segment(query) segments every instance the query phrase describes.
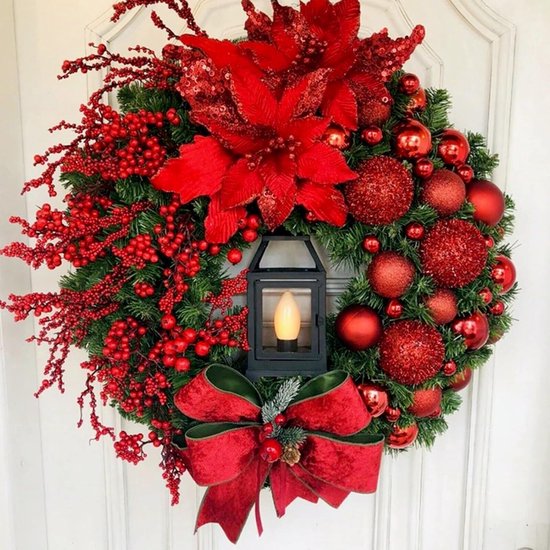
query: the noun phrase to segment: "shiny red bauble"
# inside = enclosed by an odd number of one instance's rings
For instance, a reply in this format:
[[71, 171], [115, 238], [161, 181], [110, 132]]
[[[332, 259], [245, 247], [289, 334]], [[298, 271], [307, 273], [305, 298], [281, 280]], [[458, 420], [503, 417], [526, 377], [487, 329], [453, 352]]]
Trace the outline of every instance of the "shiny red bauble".
[[395, 299], [391, 299], [386, 306], [385, 311], [388, 317], [395, 319], [400, 317], [403, 313], [403, 304], [399, 300]]
[[503, 314], [505, 310], [505, 305], [502, 301], [498, 301], [490, 307], [489, 310], [493, 315], [498, 316], [499, 316]]
[[386, 408], [385, 415], [386, 419], [390, 422], [394, 423], [395, 422], [399, 419], [401, 415], [401, 411], [399, 408], [395, 408], [387, 406], [389, 407]]
[[415, 159], [426, 156], [431, 151], [432, 145], [431, 134], [428, 128], [416, 120], [410, 119], [397, 126], [395, 134], [395, 154], [398, 158], [407, 159]]
[[242, 252], [238, 249], [234, 248], [230, 250], [229, 250], [227, 254], [227, 258], [230, 263], [234, 264], [238, 264], [242, 259]]
[[456, 373], [457, 369], [457, 366], [455, 362], [456, 361], [450, 360], [443, 365], [442, 371], [445, 376], [452, 376]]
[[466, 197], [466, 188], [462, 179], [456, 173], [445, 169], [435, 170], [431, 177], [426, 180], [423, 186], [421, 194], [421, 200], [436, 210], [440, 216], [450, 216], [460, 209]]
[[373, 346], [378, 342], [382, 334], [382, 323], [377, 313], [372, 309], [366, 306], [360, 305], [351, 305], [341, 311], [338, 315], [335, 322], [335, 327], [336, 335], [345, 346], [354, 351], [361, 351]]
[[343, 128], [337, 125], [330, 125], [323, 134], [322, 139], [326, 144], [337, 149], [342, 150], [347, 148], [350, 143], [350, 139], [349, 132]]
[[453, 322], [452, 327], [453, 331], [463, 337], [467, 348], [474, 350], [481, 348], [487, 343], [489, 336], [489, 324], [486, 316], [479, 312], [475, 312], [468, 317], [457, 319]]
[[368, 267], [367, 277], [375, 293], [386, 298], [397, 298], [403, 295], [413, 282], [416, 270], [413, 263], [403, 256], [395, 252], [385, 251], [375, 256]]
[[423, 225], [417, 222], [410, 222], [406, 227], [405, 232], [407, 237], [413, 240], [419, 240], [423, 238], [425, 234], [425, 229]]
[[399, 82], [399, 87], [401, 91], [407, 95], [412, 95], [418, 90], [420, 86], [420, 82], [418, 76], [414, 74], [410, 73], [405, 73], [400, 77]]
[[369, 145], [373, 146], [381, 142], [383, 138], [383, 133], [380, 127], [373, 125], [368, 126], [362, 131], [361, 136], [362, 140]]
[[413, 173], [417, 176], [423, 179], [429, 178], [434, 172], [434, 167], [432, 161], [426, 158], [420, 158], [415, 162], [413, 169]]
[[415, 93], [410, 96], [409, 104], [408, 102], [407, 107], [407, 113], [411, 114], [416, 111], [420, 111], [425, 109], [427, 104], [427, 99], [425, 90], [421, 86]]
[[258, 233], [255, 229], [247, 228], [242, 231], [242, 237], [244, 241], [250, 243], [255, 241], [258, 237]]
[[493, 294], [489, 288], [485, 287], [478, 293], [484, 304], [490, 304], [493, 298]]
[[264, 440], [261, 444], [260, 449], [260, 457], [269, 463], [275, 462], [280, 459], [283, 453], [283, 448], [280, 442], [273, 438], [269, 438]]
[[472, 377], [472, 370], [469, 368], [465, 368], [464, 370], [457, 374], [449, 380], [448, 386], [455, 391], [459, 391], [465, 388], [469, 383]]
[[467, 164], [461, 164], [456, 167], [456, 172], [459, 176], [464, 182], [465, 184], [469, 184], [473, 180], [474, 176], [474, 172], [472, 167]]
[[454, 165], [464, 164], [470, 152], [470, 147], [467, 138], [460, 132], [454, 129], [447, 129], [442, 133], [438, 147], [438, 156], [442, 159], [445, 164]]
[[357, 387], [365, 404], [367, 411], [375, 418], [380, 416], [385, 412], [388, 405], [388, 394], [382, 387], [372, 384], [368, 384], [359, 384]]
[[516, 270], [514, 264], [507, 256], [500, 255], [496, 257], [496, 263], [491, 271], [491, 277], [493, 281], [501, 287], [501, 294], [508, 292], [512, 288], [516, 281]]
[[442, 395], [442, 391], [441, 388], [432, 388], [428, 389], [418, 389], [414, 391], [413, 398], [413, 402], [407, 411], [419, 418], [429, 417], [438, 411], [440, 411]]
[[363, 250], [371, 254], [377, 254], [380, 250], [380, 242], [377, 237], [373, 236], [368, 236], [363, 239], [362, 246]]
[[419, 429], [417, 424], [415, 423], [405, 427], [394, 426], [394, 427], [391, 433], [387, 438], [387, 444], [390, 448], [397, 449], [403, 449], [408, 447], [413, 444], [417, 437]]
[[445, 324], [451, 322], [456, 316], [458, 312], [456, 295], [453, 291], [446, 289], [436, 289], [436, 291], [430, 296], [426, 298], [425, 303], [433, 319], [436, 324]]
[[474, 207], [474, 211], [473, 216], [476, 221], [482, 222], [490, 226], [494, 226], [498, 224], [504, 214], [505, 208], [505, 200], [502, 191], [493, 183], [487, 180], [474, 180], [469, 185], [467, 189], [467, 199]]

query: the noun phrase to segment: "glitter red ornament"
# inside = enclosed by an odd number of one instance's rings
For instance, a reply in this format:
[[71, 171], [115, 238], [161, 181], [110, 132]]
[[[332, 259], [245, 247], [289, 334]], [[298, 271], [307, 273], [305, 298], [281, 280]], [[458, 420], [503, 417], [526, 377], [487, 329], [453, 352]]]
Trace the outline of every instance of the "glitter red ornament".
[[345, 346], [354, 351], [361, 351], [373, 346], [378, 342], [382, 334], [382, 323], [377, 313], [372, 309], [366, 306], [360, 305], [351, 305], [341, 311], [338, 315], [335, 322], [335, 330], [337, 336]]
[[421, 256], [423, 271], [432, 276], [437, 284], [444, 287], [461, 287], [471, 282], [480, 275], [486, 263], [487, 257], [487, 249], [484, 238], [478, 229], [470, 223], [460, 219], [440, 220], [427, 234], [421, 245]]
[[380, 242], [377, 237], [373, 236], [366, 236], [362, 243], [362, 249], [371, 254], [377, 254], [380, 250]]
[[385, 251], [375, 256], [371, 262], [367, 270], [367, 277], [374, 291], [381, 296], [388, 298], [397, 298], [403, 295], [414, 280], [416, 270], [413, 263], [403, 256], [395, 252]]
[[416, 159], [422, 157], [427, 156], [432, 147], [431, 135], [429, 129], [416, 120], [410, 119], [403, 123], [398, 125], [395, 130], [394, 143], [395, 154], [398, 158], [407, 159]]
[[403, 313], [403, 304], [399, 300], [395, 299], [391, 299], [385, 307], [385, 311], [388, 317], [395, 319], [401, 317]]
[[414, 74], [410, 73], [405, 73], [400, 77], [399, 82], [399, 87], [401, 91], [407, 95], [412, 95], [418, 90], [420, 86], [420, 82], [418, 76]]
[[390, 157], [382, 156], [377, 156], [364, 161], [356, 170], [359, 175], [358, 179], [344, 185], [344, 194], [350, 212], [357, 221], [368, 224], [389, 224], [399, 219], [409, 210], [413, 197], [414, 183], [408, 170], [398, 161]]
[[349, 148], [350, 140], [349, 132], [340, 126], [336, 125], [330, 125], [326, 130], [322, 137], [323, 142], [330, 146], [340, 150], [345, 150], [348, 146]]
[[415, 162], [413, 169], [413, 173], [417, 176], [423, 179], [429, 178], [434, 172], [434, 167], [432, 161], [426, 158], [420, 158]]
[[389, 119], [391, 112], [391, 101], [382, 101], [376, 98], [368, 98], [363, 101], [360, 101], [358, 105], [358, 118], [359, 126], [363, 127], [372, 126], [380, 126]]
[[509, 258], [503, 255], [500, 255], [495, 258], [496, 262], [491, 271], [491, 277], [493, 281], [501, 287], [500, 294], [503, 294], [507, 292], [512, 288], [516, 281], [516, 271], [515, 266]]
[[460, 132], [454, 129], [447, 129], [442, 134], [438, 146], [438, 156], [442, 159], [445, 164], [457, 165], [464, 164], [470, 152], [470, 147], [467, 138]]
[[473, 216], [475, 220], [485, 223], [486, 225], [493, 226], [497, 225], [503, 216], [505, 209], [505, 200], [502, 191], [493, 183], [487, 180], [474, 180], [469, 185], [467, 189], [467, 200], [474, 205], [474, 212]]
[[464, 182], [465, 184], [469, 184], [474, 178], [474, 173], [473, 169], [470, 165], [466, 164], [461, 164], [456, 167], [456, 172], [459, 176]]
[[357, 386], [368, 412], [375, 418], [380, 416], [385, 412], [388, 405], [388, 394], [383, 388], [377, 385], [368, 383], [364, 383]]
[[372, 146], [377, 144], [381, 142], [383, 138], [383, 133], [380, 127], [374, 125], [370, 125], [365, 128], [361, 133], [361, 137], [364, 142]]
[[386, 440], [388, 446], [393, 449], [404, 449], [412, 445], [417, 438], [419, 429], [416, 422], [405, 427], [402, 427], [395, 425], [392, 431]]
[[449, 381], [448, 387], [455, 391], [459, 391], [465, 388], [469, 383], [472, 377], [472, 370], [469, 368], [465, 368], [464, 370], [452, 377]]
[[423, 186], [421, 194], [421, 200], [435, 209], [440, 216], [449, 216], [459, 210], [464, 202], [466, 195], [466, 190], [465, 185], [461, 178], [455, 173], [445, 169], [435, 170], [431, 177], [426, 180]]
[[436, 388], [420, 389], [415, 390], [413, 394], [413, 402], [408, 409], [408, 412], [419, 418], [429, 417], [433, 415], [438, 411], [440, 411], [441, 406], [442, 392], [441, 388], [437, 387]]
[[473, 313], [467, 317], [456, 319], [451, 326], [453, 331], [463, 337], [465, 344], [468, 349], [475, 350], [479, 349], [487, 343], [489, 336], [489, 324], [486, 316], [479, 311]]
[[386, 328], [379, 344], [380, 354], [380, 367], [393, 379], [400, 383], [414, 385], [420, 384], [436, 375], [442, 367], [445, 353], [445, 347], [441, 335], [436, 329], [418, 321], [407, 321], [394, 322]]
[[405, 232], [408, 238], [415, 240], [419, 240], [423, 238], [425, 234], [425, 229], [423, 225], [417, 222], [410, 222], [406, 227]]
[[433, 319], [436, 324], [445, 324], [450, 322], [457, 316], [457, 302], [455, 293], [453, 291], [446, 289], [436, 289], [436, 291], [430, 296], [426, 298], [425, 303]]

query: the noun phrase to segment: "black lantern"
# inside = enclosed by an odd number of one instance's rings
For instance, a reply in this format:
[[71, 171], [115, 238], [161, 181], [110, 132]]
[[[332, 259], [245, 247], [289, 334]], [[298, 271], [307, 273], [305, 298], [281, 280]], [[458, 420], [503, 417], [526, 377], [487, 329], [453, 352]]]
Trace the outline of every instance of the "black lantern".
[[[326, 272], [308, 236], [267, 235], [262, 237], [262, 241], [251, 262], [247, 276], [248, 283], [247, 300], [249, 309], [248, 320], [248, 336], [250, 347], [248, 358], [247, 376], [252, 379], [267, 376], [290, 376], [294, 375], [313, 376], [326, 372], [326, 329], [325, 325], [326, 303]], [[302, 242], [305, 250], [313, 261], [313, 267], [261, 267], [262, 260], [270, 243], [275, 241], [294, 242]]]

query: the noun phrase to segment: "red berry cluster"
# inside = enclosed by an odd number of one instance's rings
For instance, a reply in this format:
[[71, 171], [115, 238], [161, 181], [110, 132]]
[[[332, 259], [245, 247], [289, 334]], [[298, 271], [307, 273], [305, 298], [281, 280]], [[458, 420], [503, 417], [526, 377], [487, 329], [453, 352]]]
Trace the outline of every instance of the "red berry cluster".
[[119, 435], [119, 440], [114, 443], [114, 447], [117, 457], [133, 464], [137, 464], [146, 458], [146, 455], [143, 450], [144, 443], [143, 442], [143, 434], [136, 434], [132, 435], [128, 434], [124, 431], [121, 431]]
[[124, 267], [135, 267], [138, 269], [143, 269], [149, 263], [157, 263], [159, 260], [156, 249], [152, 245], [152, 240], [151, 236], [147, 234], [142, 234], [130, 239], [129, 243], [123, 248], [119, 248], [113, 247], [112, 251], [114, 255], [120, 257]]
[[103, 351], [103, 355], [115, 361], [130, 361], [131, 354], [140, 338], [145, 335], [147, 331], [146, 327], [140, 326], [136, 320], [129, 316], [126, 320], [121, 320], [115, 321], [111, 327], [107, 336], [106, 335]]
[[240, 221], [239, 226], [243, 240], [249, 243], [254, 242], [258, 237], [258, 231], [261, 227], [262, 224], [261, 219], [258, 215], [250, 215]]
[[147, 283], [143, 282], [139, 282], [134, 285], [134, 291], [137, 296], [144, 298], [151, 297], [155, 292], [155, 288], [151, 285]]

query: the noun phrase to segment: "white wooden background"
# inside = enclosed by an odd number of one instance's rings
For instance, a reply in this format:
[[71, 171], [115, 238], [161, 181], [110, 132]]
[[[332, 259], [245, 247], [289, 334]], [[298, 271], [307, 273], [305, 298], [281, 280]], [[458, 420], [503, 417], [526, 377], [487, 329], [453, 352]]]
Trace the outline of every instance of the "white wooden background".
[[[448, 87], [454, 95], [453, 119], [457, 127], [482, 131], [503, 160], [494, 180], [514, 195], [518, 205], [516, 261], [523, 290], [513, 310], [518, 321], [507, 338], [498, 345], [493, 358], [464, 393], [463, 409], [450, 420], [450, 430], [438, 440], [432, 452], [412, 451], [396, 460], [386, 459], [377, 496], [352, 495], [338, 511], [302, 502], [293, 505], [284, 519], [276, 521], [267, 493], [262, 500], [265, 534], [259, 542], [251, 521], [240, 540], [239, 549], [482, 550], [550, 549], [550, 411], [548, 404], [548, 371], [550, 310], [547, 277], [550, 265], [550, 189], [548, 185], [550, 106], [548, 95], [550, 64], [550, 3], [546, 0], [363, 0], [363, 33], [387, 26], [393, 34], [404, 34], [418, 21], [426, 25], [427, 39], [407, 67], [419, 74], [425, 84]], [[4, 311], [0, 315], [0, 549], [5, 550], [137, 550], [230, 549], [217, 527], [206, 527], [195, 537], [191, 532], [200, 495], [188, 478], [184, 479], [182, 505], [171, 510], [155, 456], [139, 467], [126, 466], [114, 459], [111, 444], [89, 443], [90, 429], [75, 430], [78, 414], [75, 399], [83, 380], [76, 354], [67, 375], [67, 393], [61, 397], [52, 390], [37, 402], [32, 395], [38, 383], [45, 353], [23, 342], [33, 329], [32, 321], [15, 325]], [[144, 11], [127, 17], [114, 26], [108, 21], [110, 0], [3, 0], [0, 4], [0, 121], [0, 215], [2, 244], [18, 237], [15, 229], [5, 222], [9, 215], [32, 211], [47, 198], [38, 194], [20, 197], [21, 182], [35, 174], [31, 157], [52, 142], [45, 129], [62, 118], [70, 118], [97, 83], [92, 75], [58, 83], [55, 77], [63, 59], [85, 55], [89, 40], [107, 41], [118, 50], [135, 43], [160, 44], [163, 37], [151, 28]], [[216, 36], [239, 37], [243, 17], [236, 0], [196, 0], [192, 3], [199, 23]], [[52, 288], [56, 275], [49, 272], [32, 273], [14, 261], [1, 260], [0, 295]]]

